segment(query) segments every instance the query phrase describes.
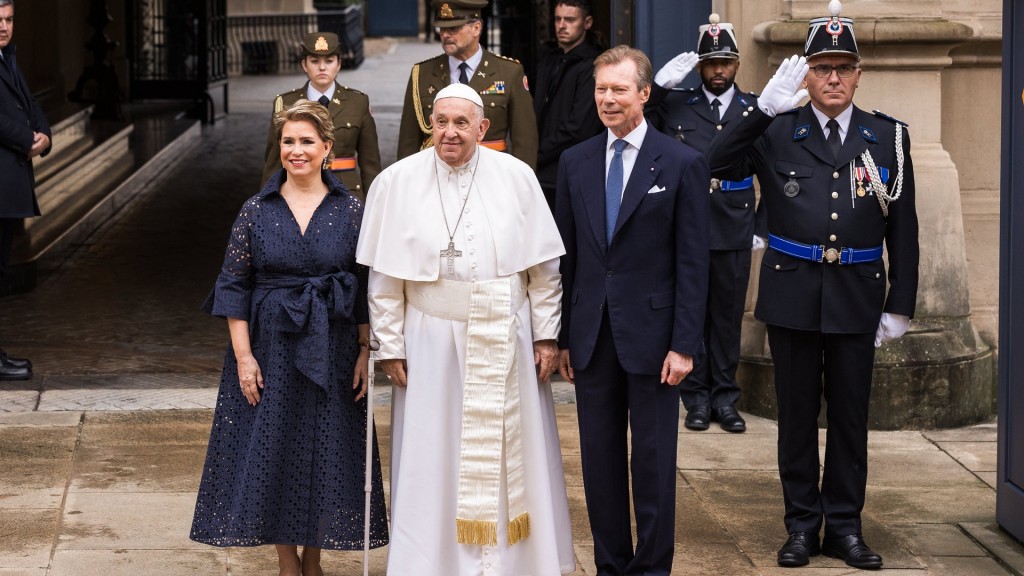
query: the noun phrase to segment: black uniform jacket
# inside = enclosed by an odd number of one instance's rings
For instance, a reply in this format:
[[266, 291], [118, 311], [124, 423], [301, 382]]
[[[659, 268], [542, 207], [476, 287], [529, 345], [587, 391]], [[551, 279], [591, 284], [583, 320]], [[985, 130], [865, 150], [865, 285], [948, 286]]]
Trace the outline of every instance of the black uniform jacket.
[[[483, 57], [468, 86], [477, 90], [483, 102], [485, 115], [491, 122], [483, 141], [508, 141], [507, 151], [533, 168], [536, 164], [537, 142], [537, 128], [532, 102], [523, 68], [519, 62], [484, 50]], [[441, 55], [416, 64], [407, 86], [399, 131], [397, 158], [401, 159], [420, 151], [429, 135], [429, 118], [436, 92], [451, 83], [448, 55]], [[418, 88], [419, 111], [414, 96], [414, 85]]]
[[543, 56], [538, 66], [534, 90], [534, 108], [537, 119], [539, 138], [536, 173], [541, 186], [554, 189], [556, 183], [559, 157], [567, 149], [602, 132], [604, 127], [597, 113], [594, 90], [595, 85], [593, 61], [602, 51], [599, 46], [585, 41], [566, 53], [557, 45]]
[[[652, 125], [662, 132], [683, 142], [706, 154], [712, 142], [731, 121], [748, 116], [757, 106], [757, 94], [743, 92], [737, 87], [729, 107], [723, 111], [721, 121], [716, 122], [705, 93], [701, 88], [668, 90], [653, 84], [652, 94], [645, 111]], [[711, 229], [711, 250], [749, 250], [755, 233], [755, 219], [760, 219], [764, 215], [757, 206], [754, 188], [752, 183], [749, 188], [734, 190], [712, 187], [710, 195]], [[747, 175], [736, 180], [743, 180], [751, 175]], [[758, 230], [759, 234], [765, 234], [764, 230]]]
[[[371, 114], [368, 96], [361, 92], [335, 83], [335, 91], [328, 108], [335, 129], [333, 151], [335, 158], [357, 158], [357, 170], [335, 172], [335, 176], [359, 199], [363, 200], [373, 180], [381, 170], [381, 163], [375, 122]], [[263, 176], [264, 183], [276, 172], [282, 168], [279, 142], [271, 120], [267, 138]], [[277, 96], [274, 105], [274, 113], [289, 107], [299, 100], [307, 98], [307, 83], [302, 87]]]
[[[34, 175], [32, 161], [28, 156], [33, 142], [33, 132], [41, 132], [51, 137], [50, 127], [42, 111], [32, 96], [27, 84], [17, 65], [14, 45], [10, 44], [3, 50], [7, 65], [0, 63], [0, 218], [22, 218], [40, 215], [35, 195]], [[52, 147], [52, 142], [50, 147], [42, 155], [47, 155]]]
[[[772, 118], [756, 108], [748, 116], [729, 124], [710, 146], [708, 156], [713, 177], [738, 179], [754, 171], [760, 183], [762, 200], [767, 206], [767, 232], [800, 243], [838, 249], [845, 247], [865, 249], [884, 245], [887, 252], [889, 289], [886, 295], [886, 271], [883, 259], [858, 264], [818, 263], [791, 257], [769, 247], [763, 257], [755, 316], [763, 322], [788, 328], [829, 333], [874, 333], [882, 311], [913, 317], [918, 284], [919, 253], [914, 174], [910, 153], [910, 137], [904, 125], [884, 115], [873, 115], [854, 107], [848, 131], [838, 159], [834, 158], [810, 104]], [[884, 216], [877, 197], [869, 188], [875, 184], [865, 181], [866, 195], [857, 196], [856, 168], [863, 167], [862, 153], [869, 152], [891, 194], [895, 192], [898, 169], [895, 130], [902, 133], [902, 194], [888, 205], [888, 217]]]

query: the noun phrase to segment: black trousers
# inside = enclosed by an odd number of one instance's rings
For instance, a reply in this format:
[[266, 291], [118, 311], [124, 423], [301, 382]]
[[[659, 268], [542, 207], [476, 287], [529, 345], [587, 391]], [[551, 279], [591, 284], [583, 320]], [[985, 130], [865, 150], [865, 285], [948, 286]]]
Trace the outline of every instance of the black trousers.
[[0, 279], [5, 276], [9, 266], [14, 233], [20, 227], [21, 219], [4, 218], [0, 218]]
[[[795, 330], [769, 325], [767, 329], [773, 362], [778, 408], [778, 462], [785, 503], [785, 525], [788, 533], [799, 532], [819, 533], [824, 521], [826, 536], [842, 536], [861, 533], [860, 515], [864, 505], [867, 471], [868, 412], [874, 355], [874, 334], [824, 334], [819, 332]], [[819, 481], [818, 418], [823, 394], [825, 399], [827, 423], [824, 472]]]
[[680, 385], [680, 392], [683, 403], [688, 411], [700, 405], [715, 408], [734, 405], [739, 398], [741, 391], [735, 380], [740, 353], [742, 319], [745, 307], [747, 287], [750, 273], [751, 250], [725, 251], [711, 250], [710, 255], [710, 270], [707, 305], [703, 337], [708, 353]]
[[[676, 459], [679, 411], [678, 393], [674, 387], [660, 383], [660, 375], [630, 374], [621, 367], [607, 316], [605, 312], [591, 363], [585, 370], [575, 369], [575, 386], [580, 434], [582, 467], [587, 507], [595, 546], [595, 562], [599, 576], [667, 576], [671, 573], [675, 539]], [[630, 525], [630, 473], [637, 530], [637, 543], [634, 551]], [[631, 459], [627, 448], [627, 425], [631, 436]]]

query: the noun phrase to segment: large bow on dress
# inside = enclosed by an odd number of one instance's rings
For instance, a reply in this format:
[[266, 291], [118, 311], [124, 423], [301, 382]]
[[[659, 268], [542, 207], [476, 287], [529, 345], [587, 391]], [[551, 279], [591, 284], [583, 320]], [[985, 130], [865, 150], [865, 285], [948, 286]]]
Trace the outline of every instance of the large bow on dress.
[[329, 344], [329, 327], [331, 320], [352, 321], [354, 305], [359, 281], [354, 274], [346, 271], [340, 271], [318, 277], [305, 277], [289, 275], [262, 275], [257, 278], [257, 289], [264, 291], [287, 289], [287, 293], [282, 299], [282, 309], [275, 317], [273, 329], [282, 332], [299, 334], [295, 365], [297, 369], [325, 391], [329, 391], [327, 379], [329, 368], [328, 350]]

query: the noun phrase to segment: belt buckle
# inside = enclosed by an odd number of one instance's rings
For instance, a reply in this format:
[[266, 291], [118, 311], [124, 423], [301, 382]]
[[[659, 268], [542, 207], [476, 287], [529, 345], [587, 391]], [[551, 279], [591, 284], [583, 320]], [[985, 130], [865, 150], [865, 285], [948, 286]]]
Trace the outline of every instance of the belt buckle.
[[712, 178], [710, 182], [710, 188], [712, 191], [717, 190], [721, 188], [721, 180], [717, 178]]
[[825, 250], [824, 257], [825, 261], [831, 264], [839, 261], [840, 257], [840, 253], [834, 248], [829, 248]]

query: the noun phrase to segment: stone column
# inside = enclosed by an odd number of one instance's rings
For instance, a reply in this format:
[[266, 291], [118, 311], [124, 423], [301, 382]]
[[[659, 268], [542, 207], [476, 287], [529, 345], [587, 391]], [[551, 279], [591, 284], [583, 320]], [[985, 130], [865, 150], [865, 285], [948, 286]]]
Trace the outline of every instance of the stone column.
[[[929, 16], [929, 1], [911, 0], [898, 3], [863, 3], [864, 15], [844, 7], [843, 16], [852, 16], [864, 71], [854, 102], [864, 110], [878, 109], [909, 124], [916, 181], [921, 251], [920, 282], [915, 318], [906, 337], [882, 346], [876, 354], [870, 416], [872, 428], [883, 429], [952, 427], [987, 419], [991, 411], [992, 351], [981, 342], [971, 321], [964, 234], [957, 167], [942, 144], [943, 110], [942, 71], [953, 63], [949, 53], [974, 34], [969, 26]], [[742, 407], [756, 414], [775, 416], [775, 404], [771, 365], [762, 329], [747, 331], [739, 378], [744, 389]], [[791, 54], [802, 53], [809, 18], [823, 16], [824, 3], [819, 0], [791, 0], [789, 19], [761, 23], [753, 27], [753, 40], [769, 49], [772, 67]], [[905, 14], [919, 14], [920, 18], [907, 18]]]

